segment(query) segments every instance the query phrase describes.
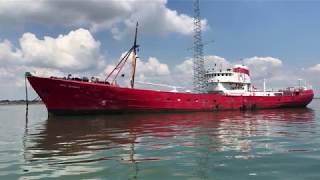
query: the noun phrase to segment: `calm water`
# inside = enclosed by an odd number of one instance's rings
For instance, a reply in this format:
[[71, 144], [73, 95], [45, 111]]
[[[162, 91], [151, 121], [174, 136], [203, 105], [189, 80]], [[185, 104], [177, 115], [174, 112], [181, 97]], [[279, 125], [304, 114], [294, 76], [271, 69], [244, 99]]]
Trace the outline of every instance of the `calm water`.
[[300, 179], [320, 179], [320, 100], [315, 100], [305, 109], [264, 110], [253, 112], [224, 112], [202, 113], [156, 114], [68, 117], [53, 117], [48, 119], [46, 110], [43, 105], [31, 105], [29, 113], [28, 123], [26, 125], [25, 112], [25, 107], [21, 105], [0, 106], [0, 179], [117, 179], [233, 179], [274, 179]]

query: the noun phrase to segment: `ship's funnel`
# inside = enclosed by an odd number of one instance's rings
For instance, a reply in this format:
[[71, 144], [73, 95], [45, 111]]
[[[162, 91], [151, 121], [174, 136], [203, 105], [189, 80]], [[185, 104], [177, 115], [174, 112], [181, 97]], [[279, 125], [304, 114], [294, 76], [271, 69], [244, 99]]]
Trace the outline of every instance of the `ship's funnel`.
[[233, 72], [243, 73], [248, 75], [249, 76], [250, 75], [249, 68], [247, 66], [239, 65], [235, 65], [234, 69], [233, 67]]

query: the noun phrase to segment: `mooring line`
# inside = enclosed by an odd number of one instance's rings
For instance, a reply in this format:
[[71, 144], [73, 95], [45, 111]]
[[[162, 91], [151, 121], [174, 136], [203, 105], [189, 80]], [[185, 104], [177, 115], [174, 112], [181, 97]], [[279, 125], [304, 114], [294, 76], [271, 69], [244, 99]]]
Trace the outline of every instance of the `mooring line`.
[[29, 106], [28, 98], [28, 94], [27, 81], [27, 77], [28, 73], [26, 71], [25, 76], [25, 96], [26, 100], [25, 98], [26, 104], [26, 126], [28, 122], [28, 104]]

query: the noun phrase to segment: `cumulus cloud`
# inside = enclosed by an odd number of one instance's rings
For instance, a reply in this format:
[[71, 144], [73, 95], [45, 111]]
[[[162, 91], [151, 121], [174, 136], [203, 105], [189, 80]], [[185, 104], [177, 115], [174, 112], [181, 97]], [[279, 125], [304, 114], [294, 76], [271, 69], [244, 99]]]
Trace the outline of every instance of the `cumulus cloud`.
[[316, 64], [312, 66], [302, 70], [303, 74], [302, 78], [307, 79], [307, 83], [310, 85], [313, 85], [314, 89], [316, 93], [316, 97], [320, 97], [320, 87], [319, 89], [320, 79], [319, 77], [320, 73], [320, 64]]
[[19, 41], [20, 47], [14, 47], [7, 39], [0, 43], [0, 62], [7, 65], [14, 64], [19, 64], [49, 68], [55, 68], [67, 71], [88, 71], [104, 65], [104, 57], [100, 53], [100, 42], [94, 39], [89, 31], [84, 29], [79, 29], [64, 35], [60, 35], [56, 38], [46, 36], [42, 39], [38, 39], [33, 33], [24, 33]]
[[[246, 58], [241, 62], [231, 62], [222, 57], [214, 55], [208, 55], [204, 57], [206, 58], [205, 65], [206, 69], [216, 68], [220, 69], [220, 68], [224, 69], [231, 68], [236, 64], [243, 64], [249, 67], [250, 69], [252, 83], [257, 87], [262, 87], [263, 79], [266, 79], [268, 86], [274, 88], [282, 88], [296, 85], [299, 78], [308, 79], [313, 79], [310, 77], [302, 76], [303, 72], [296, 70], [295, 72], [291, 69], [283, 68], [282, 60], [272, 57], [261, 57], [257, 56]], [[172, 74], [172, 78], [174, 83], [181, 86], [192, 88], [192, 67], [193, 65], [192, 58], [188, 58], [180, 64], [176, 65], [176, 66]]]
[[193, 69], [193, 60], [190, 58], [187, 59], [180, 64], [179, 63], [176, 67], [176, 71], [178, 71], [180, 73], [184, 74], [188, 74], [192, 75]]
[[[100, 42], [94, 39], [90, 32], [84, 29], [78, 29], [67, 34], [51, 37], [46, 36], [42, 38], [37, 37], [31, 33], [24, 33], [20, 39], [17, 47], [7, 40], [0, 41], [0, 86], [2, 87], [0, 99], [2, 99], [3, 94], [10, 97], [16, 96], [11, 89], [24, 86], [24, 72], [28, 71], [35, 75], [44, 76], [65, 76], [69, 73], [85, 75], [91, 75], [100, 71], [104, 68], [106, 61], [100, 50]], [[17, 93], [21, 95], [23, 93]]]
[[[92, 0], [84, 1], [70, 0], [66, 1], [60, 0], [53, 1], [47, 0], [8, 1], [4, 0], [0, 4], [0, 24], [8, 24], [15, 22], [20, 24], [23, 23], [35, 23], [49, 26], [78, 27], [86, 27], [93, 31], [110, 30], [114, 37], [115, 38], [120, 39], [121, 38], [130, 32], [131, 34], [137, 20], [142, 25], [141, 30], [147, 33], [158, 34], [177, 33], [185, 35], [189, 35], [192, 34], [193, 18], [185, 14], [179, 14], [177, 11], [170, 9], [166, 6], [167, 2], [166, 0], [154, 0], [150, 1], [146, 0], [136, 0], [124, 1], [110, 0], [106, 1]], [[207, 22], [205, 19], [201, 21], [204, 30], [208, 28]]]
[[[84, 29], [79, 29], [57, 37], [52, 37], [46, 36], [40, 39], [31, 33], [24, 33], [20, 39], [18, 46], [14, 46], [10, 41], [6, 40], [0, 41], [0, 74], [2, 78], [0, 80], [0, 86], [5, 87], [2, 89], [7, 89], [5, 94], [11, 94], [9, 88], [24, 86], [24, 72], [28, 71], [35, 75], [42, 76], [65, 76], [71, 72], [76, 75], [100, 75], [101, 80], [115, 67], [109, 62], [107, 66], [106, 60], [100, 51], [100, 42], [94, 39], [90, 32]], [[170, 77], [170, 71], [168, 65], [160, 62], [156, 57], [149, 57], [146, 61], [138, 59], [137, 63], [136, 80], [152, 80], [166, 76], [166, 77]], [[128, 63], [124, 72], [128, 78], [131, 72], [130, 63]]]
[[[175, 66], [173, 76], [172, 74], [173, 83], [184, 87], [188, 89], [192, 89], [193, 73], [193, 59], [191, 58], [186, 58], [182, 63]], [[214, 68], [221, 68], [225, 69], [231, 66], [231, 63], [224, 58], [219, 56], [213, 55], [206, 55], [208, 56], [204, 56], [205, 61], [204, 62], [205, 70], [211, 69]]]
[[18, 61], [21, 61], [22, 54], [20, 50], [14, 47], [10, 41], [6, 40], [2, 41], [4, 42], [0, 42], [0, 62], [2, 62], [3, 66], [9, 64], [14, 64]]
[[244, 63], [247, 65], [260, 66], [270, 65], [271, 66], [280, 66], [282, 65], [282, 61], [280, 59], [272, 57], [261, 57], [255, 56], [253, 57], [244, 59]]
[[225, 69], [230, 67], [231, 65], [231, 63], [224, 58], [219, 56], [213, 55], [209, 55], [204, 57], [205, 59], [205, 66], [207, 69], [214, 68], [218, 68]]
[[247, 58], [243, 60], [243, 63], [249, 67], [252, 75], [254, 77], [257, 79], [265, 79], [270, 78], [279, 70], [282, 65], [282, 61], [280, 59], [272, 57], [263, 57], [256, 56], [248, 58]]
[[158, 59], [154, 57], [149, 57], [147, 61], [145, 62], [142, 61], [138, 59], [137, 63], [137, 67], [138, 73], [139, 73], [151, 76], [165, 75], [169, 75], [170, 73], [170, 72], [169, 68], [167, 64], [160, 63]]
[[320, 64], [317, 64], [313, 66], [308, 68], [307, 70], [310, 72], [320, 72]]
[[14, 72], [9, 70], [9, 69], [2, 67], [0, 67], [0, 75], [2, 78], [0, 79], [3, 79], [15, 77], [15, 73]]
[[274, 57], [260, 57], [256, 56], [254, 57], [243, 59], [243, 63], [250, 68], [251, 76], [252, 83], [258, 87], [262, 87], [263, 79], [266, 79], [267, 85], [270, 89], [273, 88], [283, 88], [297, 86], [298, 84], [298, 79], [302, 79], [308, 86], [314, 84], [318, 84], [316, 76], [314, 76], [314, 73], [317, 72], [317, 65], [306, 69], [302, 68], [303, 69], [298, 69], [291, 67], [288, 65], [283, 65], [282, 60]]
[[[82, 29], [78, 29], [65, 34], [60, 35], [57, 37], [52, 37], [46, 36], [42, 38], [30, 33], [26, 33], [22, 35], [17, 46], [7, 40], [0, 41], [0, 77], [1, 75], [0, 84], [3, 93], [6, 88], [24, 87], [23, 73], [28, 71], [40, 76], [64, 76], [70, 72], [83, 75], [93, 75], [98, 74], [102, 78], [112, 70], [114, 65], [109, 62], [107, 63], [105, 58], [100, 51], [100, 42], [96, 40], [88, 30]], [[148, 82], [167, 84], [184, 87], [187, 89], [192, 89], [192, 58], [187, 58], [180, 64], [178, 64], [170, 69], [168, 64], [162, 63], [157, 57], [150, 57], [145, 60], [141, 59], [137, 60], [136, 80]], [[302, 76], [303, 72], [285, 70], [280, 59], [272, 57], [257, 57], [245, 58], [242, 63], [250, 67], [253, 81], [260, 82], [262, 78], [267, 79], [267, 82], [278, 87], [284, 87], [293, 83]], [[233, 64], [224, 58], [216, 55], [205, 56], [205, 68], [214, 68], [216, 63], [219, 69], [221, 64], [224, 69], [232, 66]], [[310, 78], [312, 82], [317, 82], [314, 77], [314, 73], [320, 72], [320, 63], [314, 66], [306, 69], [305, 77]], [[124, 72], [127, 79], [130, 75], [130, 64], [128, 64]], [[13, 96], [10, 89], [4, 93], [7, 96]]]
[[[34, 75], [45, 77], [55, 76], [58, 77], [62, 77], [66, 75], [66, 73], [61, 71], [58, 69], [49, 68], [32, 66], [21, 66], [13, 68], [12, 67], [11, 71], [16, 73], [12, 82], [13, 83], [18, 87], [23, 87], [25, 86], [24, 81], [24, 72], [29, 72], [33, 74]], [[17, 74], [17, 71], [18, 72], [20, 73]]]
[[[24, 99], [24, 72], [30, 72], [35, 75], [44, 76], [48, 77], [51, 76], [65, 76], [65, 73], [57, 69], [39, 67], [31, 66], [19, 65], [15, 65], [15, 67], [12, 63], [12, 65], [8, 67], [0, 67], [0, 77], [1, 75], [0, 82], [0, 100], [7, 99]], [[38, 96], [36, 94], [30, 87], [29, 90], [29, 94], [30, 98], [34, 98]], [[1, 61], [0, 60], [0, 65], [2, 66], [3, 65]]]
[[[204, 60], [204, 65], [205, 69], [220, 68], [225, 69], [230, 67], [231, 65], [231, 63], [224, 58], [219, 56], [213, 55], [206, 55], [208, 56], [204, 56], [205, 62]], [[191, 58], [186, 58], [182, 63], [177, 65], [175, 69], [177, 70], [175, 71], [185, 74], [192, 75], [193, 69], [193, 59]]]
[[[137, 59], [136, 66], [136, 80], [141, 81], [148, 81], [146, 82], [156, 81], [160, 79], [164, 79], [170, 76], [170, 70], [167, 64], [161, 63], [157, 58], [153, 57], [149, 57], [146, 61], [139, 59]], [[131, 61], [133, 59], [128, 59], [128, 61], [124, 66], [121, 72], [124, 76], [124, 78], [120, 79], [118, 78], [120, 84], [127, 86], [129, 85], [129, 77], [131, 77], [132, 70]], [[104, 70], [103, 72], [99, 74], [99, 77], [104, 77], [108, 75], [115, 67], [115, 65], [108, 65]], [[126, 53], [123, 53], [121, 57], [122, 58]], [[113, 78], [114, 76], [110, 77]]]

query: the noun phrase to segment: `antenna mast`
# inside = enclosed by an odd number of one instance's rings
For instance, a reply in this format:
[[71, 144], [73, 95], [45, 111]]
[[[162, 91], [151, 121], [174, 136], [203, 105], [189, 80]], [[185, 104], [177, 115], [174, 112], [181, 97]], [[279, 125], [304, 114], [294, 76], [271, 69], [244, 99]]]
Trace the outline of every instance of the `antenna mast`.
[[195, 92], [199, 93], [203, 92], [205, 88], [205, 85], [204, 72], [205, 74], [204, 65], [203, 46], [201, 32], [201, 22], [200, 15], [199, 0], [194, 0], [193, 6], [194, 10], [194, 27], [193, 46], [194, 50], [193, 59], [193, 87]]

